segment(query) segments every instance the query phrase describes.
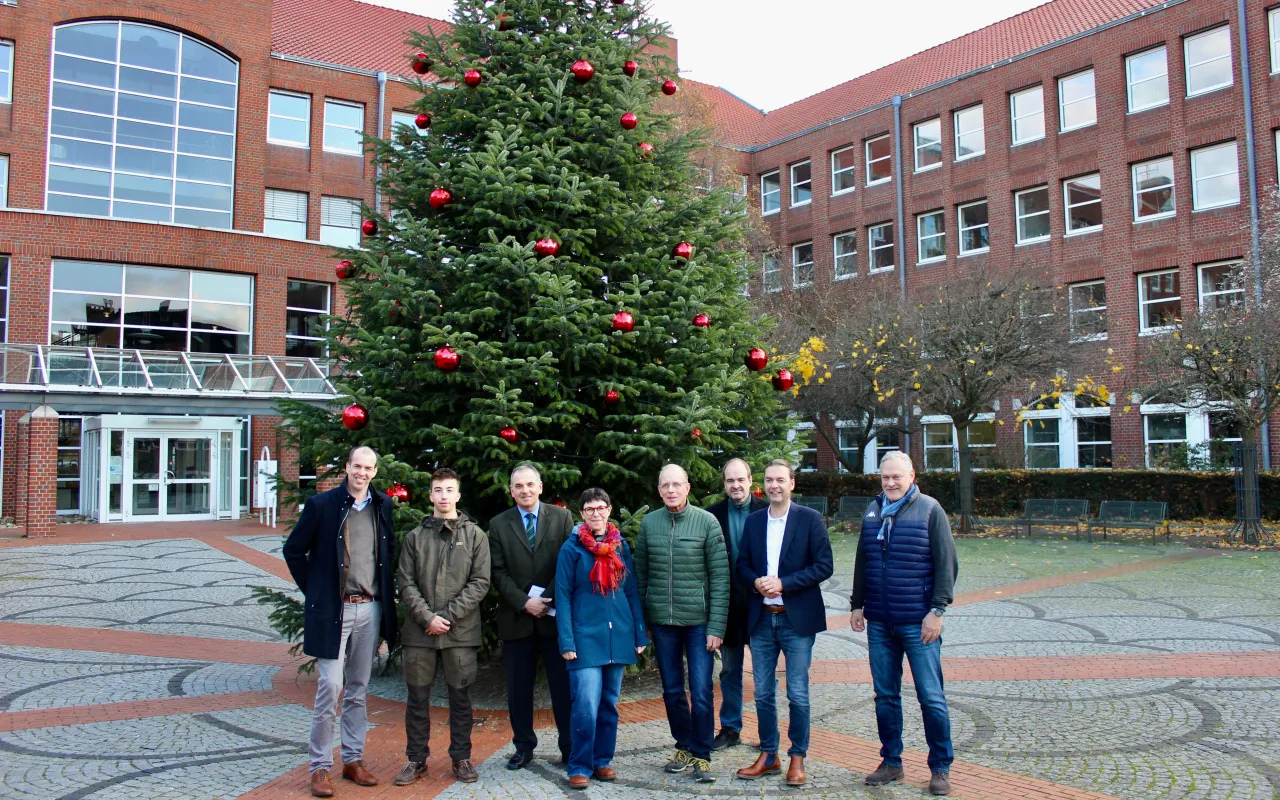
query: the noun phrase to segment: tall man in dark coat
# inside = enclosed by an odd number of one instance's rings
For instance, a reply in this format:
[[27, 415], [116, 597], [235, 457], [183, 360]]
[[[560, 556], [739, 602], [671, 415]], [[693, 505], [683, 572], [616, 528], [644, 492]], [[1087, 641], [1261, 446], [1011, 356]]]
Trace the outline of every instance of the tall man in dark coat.
[[735, 566], [745, 520], [749, 514], [767, 507], [767, 502], [752, 495], [752, 473], [749, 464], [740, 458], [733, 458], [725, 465], [722, 471], [726, 498], [707, 509], [717, 518], [724, 534], [730, 567], [731, 588], [727, 627], [721, 650], [721, 666], [720, 679], [722, 698], [720, 713], [720, 729], [713, 742], [713, 750], [718, 750], [738, 744], [742, 727], [744, 657], [750, 634], [747, 628], [747, 601], [752, 587], [742, 585], [737, 576]]
[[370, 447], [357, 447], [349, 453], [344, 483], [309, 499], [283, 548], [283, 556], [293, 578], [305, 597], [303, 653], [317, 658], [318, 683], [310, 733], [310, 765], [312, 794], [320, 798], [334, 795], [331, 780], [333, 730], [339, 696], [343, 696], [341, 722], [342, 776], [362, 786], [377, 785], [377, 780], [361, 763], [367, 730], [366, 692], [380, 633], [392, 648], [397, 642], [397, 629], [391, 549], [394, 538], [392, 503], [386, 495], [371, 488], [370, 483], [377, 473], [377, 455]]
[[533, 728], [533, 701], [539, 654], [546, 672], [558, 734], [558, 745], [563, 763], [567, 763], [570, 744], [570, 698], [567, 668], [559, 651], [557, 625], [554, 612], [557, 561], [561, 547], [573, 529], [572, 517], [566, 509], [539, 503], [542, 490], [540, 474], [532, 463], [522, 462], [510, 474], [510, 493], [517, 505], [495, 516], [489, 523], [492, 582], [499, 594], [498, 634], [502, 642], [509, 712], [515, 750], [506, 766], [512, 771], [530, 764], [538, 741]]

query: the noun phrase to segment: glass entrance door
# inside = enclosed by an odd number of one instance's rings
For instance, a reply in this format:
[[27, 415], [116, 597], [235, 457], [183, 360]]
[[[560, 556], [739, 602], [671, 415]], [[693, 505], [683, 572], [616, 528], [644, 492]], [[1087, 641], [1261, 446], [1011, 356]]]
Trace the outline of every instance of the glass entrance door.
[[215, 519], [215, 433], [185, 433], [159, 434], [129, 432], [125, 440], [126, 460], [125, 521], [138, 521], [168, 519]]

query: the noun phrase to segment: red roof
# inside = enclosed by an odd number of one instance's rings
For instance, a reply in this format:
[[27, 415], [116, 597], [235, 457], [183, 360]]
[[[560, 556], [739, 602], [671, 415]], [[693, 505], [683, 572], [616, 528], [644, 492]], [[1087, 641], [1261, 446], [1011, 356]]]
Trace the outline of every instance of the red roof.
[[683, 80], [682, 85], [684, 90], [693, 92], [709, 101], [713, 108], [714, 138], [716, 142], [735, 144], [751, 141], [766, 120], [765, 113], [725, 89], [713, 85], [691, 80]]
[[447, 33], [452, 26], [444, 21], [352, 0], [272, 0], [271, 52], [376, 72], [382, 71], [412, 79], [416, 77], [409, 67], [409, 58], [415, 52], [405, 42], [410, 31], [425, 33], [430, 29], [438, 35]]

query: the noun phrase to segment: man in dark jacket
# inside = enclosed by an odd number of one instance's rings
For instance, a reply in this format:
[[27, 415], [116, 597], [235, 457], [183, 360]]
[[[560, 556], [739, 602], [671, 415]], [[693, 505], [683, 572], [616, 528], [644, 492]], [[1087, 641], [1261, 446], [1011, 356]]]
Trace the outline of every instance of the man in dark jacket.
[[564, 658], [559, 654], [557, 622], [553, 608], [558, 555], [573, 527], [572, 515], [565, 509], [540, 503], [542, 484], [538, 470], [532, 463], [522, 462], [511, 471], [509, 485], [516, 506], [495, 516], [489, 523], [492, 582], [500, 595], [497, 617], [498, 634], [503, 643], [503, 655], [509, 712], [515, 750], [506, 767], [512, 771], [530, 764], [538, 741], [534, 731], [534, 693], [539, 653], [546, 672], [558, 734], [558, 745], [563, 763], [568, 763], [570, 712], [569, 680]]
[[941, 662], [941, 634], [946, 607], [953, 601], [958, 562], [947, 515], [935, 499], [919, 492], [910, 456], [894, 450], [886, 454], [880, 463], [882, 493], [871, 502], [863, 519], [856, 560], [851, 601], [851, 628], [857, 633], [866, 629], [883, 763], [865, 781], [876, 786], [903, 779], [901, 684], [903, 655], [909, 662], [922, 711], [931, 772], [930, 791], [936, 796], [950, 793], [949, 772], [953, 757], [948, 708], [944, 692]]
[[459, 476], [452, 469], [438, 468], [431, 476], [433, 515], [409, 533], [403, 541], [396, 578], [405, 615], [402, 631], [404, 671], [408, 693], [406, 708], [407, 764], [394, 779], [397, 786], [406, 786], [425, 776], [430, 728], [429, 712], [431, 691], [439, 666], [448, 690], [451, 759], [454, 777], [461, 782], [474, 782], [479, 778], [470, 760], [473, 716], [469, 691], [477, 672], [477, 651], [481, 643], [480, 604], [490, 585], [490, 551], [485, 533], [456, 506], [461, 497]]
[[744, 657], [750, 634], [747, 628], [747, 602], [751, 587], [742, 585], [737, 577], [736, 564], [744, 523], [749, 514], [767, 507], [768, 502], [752, 495], [752, 472], [746, 461], [735, 457], [725, 465], [722, 473], [726, 498], [708, 508], [719, 523], [725, 538], [730, 567], [730, 601], [725, 636], [720, 650], [721, 656], [720, 680], [722, 699], [720, 711], [720, 729], [713, 741], [713, 751], [739, 744], [742, 726]]
[[331, 797], [332, 742], [337, 703], [345, 685], [341, 723], [342, 777], [366, 787], [378, 783], [361, 762], [367, 729], [366, 690], [380, 634], [394, 648], [397, 636], [391, 557], [394, 530], [391, 499], [369, 486], [377, 471], [377, 455], [370, 447], [357, 447], [349, 453], [344, 483], [309, 499], [283, 548], [283, 556], [293, 578], [305, 597], [303, 653], [317, 658], [318, 682], [309, 742], [312, 795]]
[[775, 696], [778, 655], [785, 655], [789, 719], [790, 761], [785, 783], [789, 786], [802, 786], [807, 782], [802, 763], [807, 754], [810, 733], [809, 668], [817, 633], [826, 629], [826, 614], [820, 584], [832, 575], [834, 567], [831, 546], [821, 513], [790, 502], [795, 480], [792, 468], [785, 460], [775, 460], [765, 469], [765, 492], [770, 501], [767, 509], [750, 515], [745, 524], [736, 571], [741, 582], [753, 588], [749, 602], [748, 619], [761, 753], [753, 765], [737, 771], [738, 778], [752, 780], [781, 771], [778, 750], [780, 741]]

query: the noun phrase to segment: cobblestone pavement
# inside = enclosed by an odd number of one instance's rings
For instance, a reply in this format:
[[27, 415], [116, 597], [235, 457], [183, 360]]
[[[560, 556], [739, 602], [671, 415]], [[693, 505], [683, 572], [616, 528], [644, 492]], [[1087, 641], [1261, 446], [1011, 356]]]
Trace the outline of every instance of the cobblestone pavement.
[[[1280, 797], [1280, 654], [1280, 553], [1194, 553], [1179, 545], [1079, 542], [1057, 538], [961, 540], [958, 606], [947, 616], [944, 652], [957, 761], [953, 768], [954, 796], [962, 798], [1076, 800], [1257, 800]], [[61, 526], [58, 544], [0, 541], [0, 798], [30, 799], [307, 798], [305, 743], [315, 679], [298, 675], [248, 586], [289, 587], [280, 557], [281, 535], [250, 524], [218, 526]], [[474, 785], [453, 784], [448, 775], [445, 715], [434, 717], [429, 779], [408, 790], [386, 785], [403, 760], [403, 683], [394, 673], [374, 680], [366, 761], [385, 784], [368, 790], [340, 781], [338, 796], [355, 800], [382, 798], [558, 798], [735, 797], [919, 798], [928, 776], [920, 715], [907, 685], [904, 735], [909, 783], [872, 789], [861, 780], [879, 762], [874, 707], [866, 666], [865, 637], [848, 631], [846, 611], [853, 538], [837, 540], [837, 571], [826, 588], [832, 629], [818, 638], [811, 689], [814, 731], [803, 792], [786, 789], [780, 779], [738, 782], [732, 773], [755, 757], [746, 745], [715, 755], [716, 783], [706, 786], [660, 771], [672, 747], [655, 676], [627, 680], [614, 784], [594, 783], [586, 793], [568, 791], [547, 730], [535, 765], [513, 774], [502, 768], [511, 749], [498, 670], [490, 669], [478, 687], [473, 757], [482, 778]], [[754, 739], [755, 720], [748, 712], [745, 740]], [[552, 724], [542, 698], [539, 724]]]

